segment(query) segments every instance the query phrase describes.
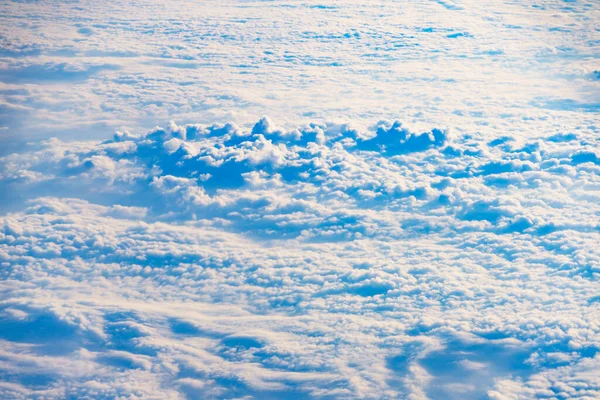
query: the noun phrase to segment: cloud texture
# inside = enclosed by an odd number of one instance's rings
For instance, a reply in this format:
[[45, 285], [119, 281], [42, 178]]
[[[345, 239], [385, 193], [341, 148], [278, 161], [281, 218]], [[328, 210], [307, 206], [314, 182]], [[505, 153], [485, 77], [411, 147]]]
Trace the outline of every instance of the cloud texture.
[[0, 398], [15, 399], [198, 399], [600, 399], [600, 87], [598, 25], [600, 9], [597, 1], [420, 0], [270, 1], [81, 1], [75, 2], [0, 2]]
[[599, 229], [597, 139], [588, 129], [528, 140], [506, 135], [490, 141], [438, 128], [417, 132], [398, 122], [383, 121], [364, 131], [347, 125], [310, 124], [291, 130], [280, 129], [266, 116], [249, 129], [228, 125], [166, 125], [139, 135], [121, 131], [108, 141], [71, 143], [49, 140], [25, 156], [17, 154], [1, 158], [3, 186], [32, 198], [25, 209], [3, 217], [0, 254], [4, 266], [2, 284], [3, 393], [8, 397], [28, 396], [255, 397], [298, 397], [527, 398], [535, 396], [592, 397], [599, 395], [598, 317]]

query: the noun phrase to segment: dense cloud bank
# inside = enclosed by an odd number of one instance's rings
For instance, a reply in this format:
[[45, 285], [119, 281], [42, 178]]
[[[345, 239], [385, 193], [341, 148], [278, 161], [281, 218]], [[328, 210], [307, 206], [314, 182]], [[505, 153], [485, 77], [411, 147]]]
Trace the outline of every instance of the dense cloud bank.
[[598, 283], [600, 268], [600, 158], [597, 128], [590, 126], [539, 137], [464, 135], [439, 127], [417, 131], [398, 122], [384, 121], [370, 127], [336, 124], [309, 124], [292, 130], [279, 128], [266, 116], [249, 129], [230, 124], [157, 127], [142, 135], [121, 131], [108, 141], [67, 143], [52, 139], [0, 159], [0, 183], [9, 197], [20, 201], [0, 220], [1, 304], [0, 319], [0, 397], [87, 397], [293, 398], [312, 397], [335, 398], [595, 398], [600, 396], [600, 333]]
[[[452, 0], [238, 1], [0, 1], [0, 398], [180, 398], [469, 399], [600, 399], [600, 251], [599, 0], [564, 1]], [[180, 122], [152, 129], [147, 128], [171, 119]]]
[[292, 125], [314, 121], [373, 121], [400, 115], [406, 122], [436, 124], [494, 133], [500, 130], [523, 134], [544, 130], [549, 126], [583, 125], [593, 123], [600, 108], [598, 30], [600, 11], [597, 0], [545, 0], [541, 2], [505, 0], [417, 0], [341, 1], [235, 0], [206, 1], [120, 0], [104, 1], [82, 0], [76, 2], [54, 1], [8, 1], [0, 2], [0, 136], [5, 137], [0, 156], [14, 151], [30, 140], [43, 140], [53, 136], [69, 140], [86, 138], [105, 139], [106, 133], [122, 127], [138, 132], [165, 120], [252, 123], [266, 112], [281, 124]]

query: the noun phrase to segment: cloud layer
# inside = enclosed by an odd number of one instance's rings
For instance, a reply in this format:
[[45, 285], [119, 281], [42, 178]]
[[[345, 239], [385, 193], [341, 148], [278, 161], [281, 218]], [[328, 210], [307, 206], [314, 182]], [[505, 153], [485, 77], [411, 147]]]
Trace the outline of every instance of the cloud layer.
[[0, 2], [0, 398], [297, 399], [600, 399], [600, 135], [599, 8], [597, 0], [522, 2], [499, 0], [263, 1], [82, 1], [74, 2]]
[[26, 154], [14, 154], [0, 159], [2, 186], [29, 199], [25, 209], [4, 216], [0, 236], [2, 271], [2, 389], [5, 397], [123, 396], [186, 397], [465, 398], [596, 397], [600, 392], [598, 303], [599, 182], [598, 139], [589, 128], [527, 140], [509, 135], [490, 140], [437, 127], [418, 132], [399, 122], [382, 121], [366, 130], [342, 124], [310, 124], [286, 131], [265, 116], [249, 129], [233, 125], [168, 125], [137, 135], [122, 131], [106, 142], [43, 142]]
[[324, 1], [317, 4], [306, 2], [221, 0], [219, 4], [182, 1], [176, 6], [165, 5], [163, 1], [113, 1], [109, 4], [86, 0], [78, 2], [5, 2], [0, 5], [0, 93], [1, 134], [12, 144], [56, 136], [62, 139], [105, 138], [107, 132], [124, 127], [135, 132], [172, 119], [182, 122], [252, 123], [266, 113], [288, 128], [313, 121], [324, 122], [373, 121], [400, 115], [406, 122], [449, 126], [488, 134], [498, 130], [546, 133], [560, 125], [592, 125], [599, 102], [597, 23], [600, 11], [595, 0], [547, 0], [543, 5], [501, 0], [410, 1]]

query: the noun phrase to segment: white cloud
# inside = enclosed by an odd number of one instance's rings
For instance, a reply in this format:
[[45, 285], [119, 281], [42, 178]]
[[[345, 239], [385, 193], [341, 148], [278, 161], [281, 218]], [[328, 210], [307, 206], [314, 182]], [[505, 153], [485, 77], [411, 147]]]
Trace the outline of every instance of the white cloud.
[[[582, 165], [573, 165], [571, 177], [552, 181], [557, 172], [533, 177], [543, 183], [524, 186], [537, 196], [528, 196], [486, 184], [484, 178], [504, 171], [440, 180], [430, 161], [444, 157], [451, 162], [474, 162], [443, 154], [445, 147], [395, 156], [340, 146], [324, 126], [325, 143], [286, 144], [287, 157], [279, 163], [253, 161], [255, 137], [249, 135], [228, 145], [231, 137], [200, 137], [178, 145], [195, 149], [192, 153], [165, 148], [155, 130], [133, 142], [128, 151], [112, 151], [113, 142], [82, 144], [61, 152], [67, 145], [54, 140], [28, 158], [4, 157], [3, 168], [51, 172], [57, 184], [74, 181], [79, 192], [99, 203], [118, 186], [125, 194], [124, 205], [102, 206], [75, 199], [39, 198], [22, 212], [12, 214], [3, 221], [2, 258], [7, 266], [5, 286], [12, 287], [4, 324], [13, 330], [36, 328], [62, 332], [70, 346], [63, 351], [91, 351], [100, 367], [84, 379], [101, 382], [116, 374], [124, 379], [147, 379], [140, 375], [153, 374], [164, 390], [175, 390], [192, 397], [200, 393], [222, 396], [280, 391], [337, 396], [377, 397], [397, 393], [419, 397], [461, 396], [489, 391], [493, 397], [496, 379], [526, 379], [591, 358], [599, 345], [589, 316], [596, 290], [596, 255], [590, 242], [598, 233], [592, 221], [564, 225], [553, 210], [559, 205], [563, 213], [597, 212], [584, 200], [570, 196], [549, 196], [546, 180], [568, 189], [586, 173]], [[199, 178], [203, 168], [211, 168], [210, 176], [240, 174], [240, 183]], [[31, 194], [45, 190], [34, 182], [19, 182]], [[432, 201], [447, 192], [453, 200], [432, 207]], [[557, 156], [548, 153], [531, 166], [533, 170]], [[453, 147], [466, 147], [465, 138], [455, 137]], [[554, 227], [548, 231], [545, 215], [552, 215]], [[93, 160], [91, 168], [77, 169], [85, 160]], [[301, 168], [302, 176], [288, 173], [287, 168]], [[8, 336], [9, 340], [28, 343], [31, 339]], [[66, 370], [56, 372], [63, 379], [73, 379]], [[134, 174], [128, 179], [114, 179], [116, 174]], [[80, 382], [76, 387], [84, 394], [87, 386]], [[478, 159], [478, 165], [489, 165], [489, 159]], [[515, 171], [527, 182], [527, 171]], [[336, 382], [345, 382], [341, 393]], [[434, 339], [434, 346], [420, 344]], [[137, 376], [121, 375], [133, 370]]]
[[223, 2], [212, 4], [147, 2], [132, 9], [130, 3], [7, 3], [0, 6], [4, 19], [0, 31], [0, 113], [3, 147], [0, 157], [0, 398], [302, 398], [529, 398], [533, 397], [592, 398], [600, 396], [599, 365], [598, 283], [600, 260], [600, 165], [593, 33], [596, 11], [590, 2], [548, 1], [542, 7], [502, 2], [357, 2], [309, 4]]

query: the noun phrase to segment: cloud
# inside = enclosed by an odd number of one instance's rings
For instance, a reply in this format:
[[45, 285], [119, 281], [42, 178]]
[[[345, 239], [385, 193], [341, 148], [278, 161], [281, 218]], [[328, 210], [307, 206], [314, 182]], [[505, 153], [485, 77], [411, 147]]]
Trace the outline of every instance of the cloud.
[[451, 398], [600, 398], [598, 309], [600, 182], [596, 48], [593, 12], [587, 2], [546, 1], [543, 8], [519, 3], [478, 4], [467, 0], [407, 6], [401, 3], [246, 4], [224, 1], [217, 6], [180, 1], [176, 7], [151, 1], [133, 10], [128, 2], [8, 2], [0, 6], [4, 19], [0, 50], [0, 398]]
[[[0, 158], [3, 185], [27, 196], [27, 206], [3, 217], [0, 239], [4, 301], [0, 336], [4, 342], [3, 389], [8, 396], [64, 396], [66, 381], [72, 396], [149, 395], [206, 397], [257, 396], [462, 398], [466, 396], [537, 395], [553, 389], [535, 382], [585, 372], [600, 348], [593, 320], [599, 255], [593, 244], [598, 240], [597, 203], [587, 188], [595, 184], [594, 163], [571, 162], [596, 140], [582, 131], [567, 141], [549, 139], [490, 141], [433, 129], [415, 134], [398, 122], [362, 130], [339, 124], [312, 124], [288, 130], [263, 117], [252, 129], [233, 125], [169, 124], [140, 135], [123, 132], [108, 141], [69, 143], [51, 139], [28, 152]], [[477, 156], [465, 155], [469, 148], [479, 148]]]
[[378, 126], [375, 137], [359, 141], [357, 147], [361, 149], [375, 151], [388, 155], [394, 155], [422, 151], [435, 147], [441, 147], [448, 141], [448, 134], [445, 130], [433, 129], [429, 132], [419, 134], [414, 133], [403, 127], [399, 120], [388, 126], [382, 124]]

